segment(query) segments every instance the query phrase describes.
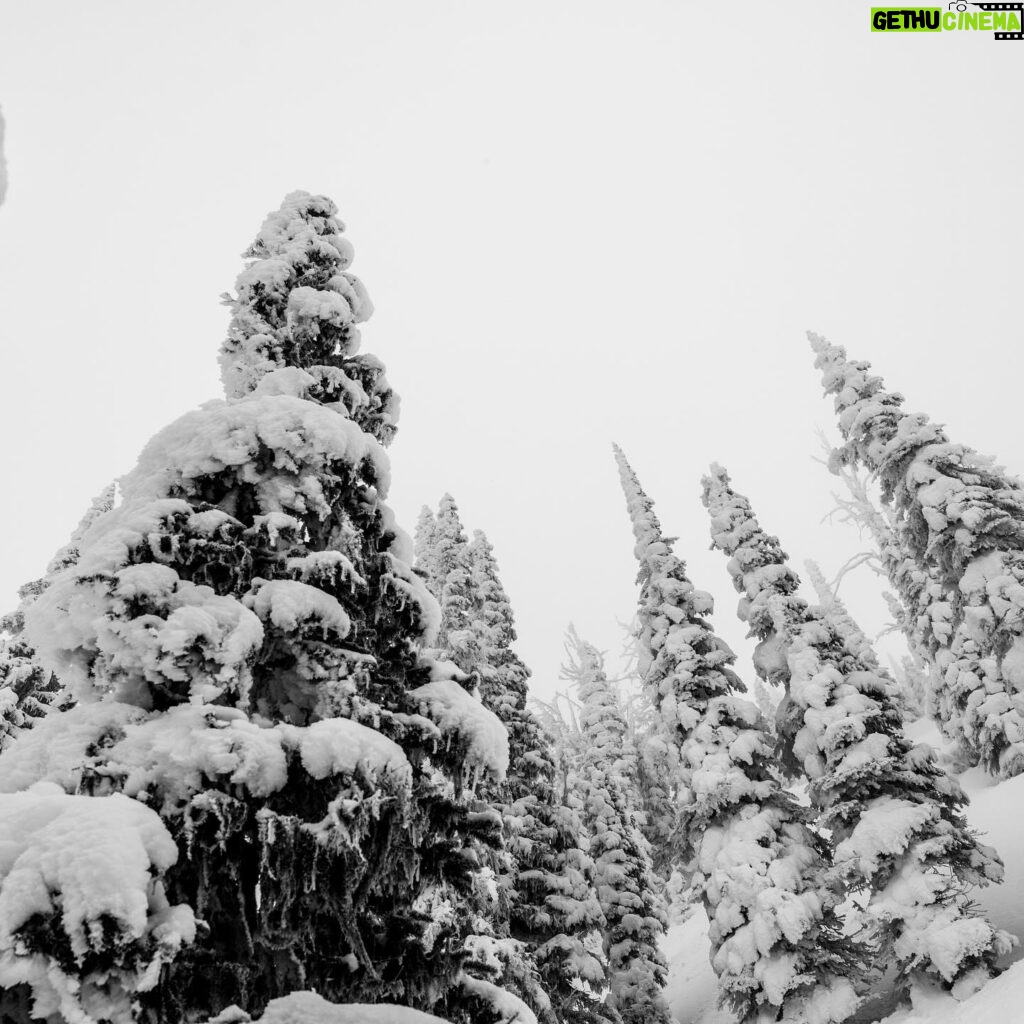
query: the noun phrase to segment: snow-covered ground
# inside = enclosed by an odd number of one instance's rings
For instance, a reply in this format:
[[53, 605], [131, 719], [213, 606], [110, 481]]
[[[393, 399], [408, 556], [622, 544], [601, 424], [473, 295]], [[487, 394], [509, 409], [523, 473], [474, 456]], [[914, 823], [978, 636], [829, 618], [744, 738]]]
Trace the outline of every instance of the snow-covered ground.
[[[994, 925], [1022, 938], [1022, 944], [1007, 958], [1008, 970], [971, 998], [961, 1003], [944, 994], [921, 995], [916, 1005], [883, 1018], [885, 1024], [1009, 1024], [1024, 1020], [1024, 963], [1020, 962], [1024, 956], [1024, 814], [1017, 809], [1024, 807], [1024, 775], [999, 783], [979, 769], [972, 769], [958, 777], [971, 802], [966, 812], [971, 826], [982, 834], [982, 841], [998, 850], [1006, 866], [1003, 884], [975, 891], [978, 904]], [[716, 979], [710, 965], [706, 918], [701, 908], [688, 919], [668, 931], [665, 950], [669, 966], [668, 999], [678, 1024], [733, 1024], [732, 1016], [718, 1008]], [[940, 751], [945, 745], [933, 723], [922, 720], [908, 727], [907, 733], [914, 742], [927, 742]], [[863, 1022], [880, 1019], [867, 1006], [856, 1019]]]
[[734, 1024], [734, 1018], [728, 1013], [717, 1008], [717, 980], [709, 962], [708, 923], [703, 908], [699, 908], [685, 922], [670, 928], [666, 938], [665, 954], [670, 968], [666, 994], [671, 1010], [679, 1024]]
[[[993, 924], [1024, 940], [1024, 816], [1016, 810], [1024, 805], [1024, 774], [1000, 783], [977, 767], [959, 775], [959, 781], [971, 800], [966, 812], [970, 825], [981, 834], [982, 841], [996, 849], [1004, 861], [1005, 875], [1002, 884], [978, 890], [976, 899]], [[907, 727], [908, 736], [915, 742], [928, 742], [940, 751], [945, 744], [933, 723], [922, 720]], [[1024, 958], [1024, 944], [1007, 957], [1008, 963]], [[1024, 1002], [1018, 1019], [1024, 1020]]]

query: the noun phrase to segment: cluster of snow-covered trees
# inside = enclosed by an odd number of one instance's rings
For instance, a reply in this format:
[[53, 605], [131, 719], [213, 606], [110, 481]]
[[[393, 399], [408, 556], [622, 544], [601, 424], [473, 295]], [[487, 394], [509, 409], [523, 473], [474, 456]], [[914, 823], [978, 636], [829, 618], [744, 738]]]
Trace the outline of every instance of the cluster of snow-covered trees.
[[[993, 976], [1015, 940], [988, 922], [971, 899], [974, 888], [1002, 880], [1001, 860], [966, 827], [964, 795], [928, 746], [914, 745], [903, 731], [908, 705], [926, 707], [969, 760], [1002, 779], [1024, 771], [1024, 486], [916, 414], [840, 348], [810, 336], [844, 438], [831, 463], [854, 490], [847, 508], [870, 531], [909, 650], [909, 698], [813, 563], [813, 597], [719, 465], [702, 482], [713, 544], [727, 556], [743, 622], [758, 642], [750, 697], [731, 650], [714, 630], [712, 597], [695, 586], [623, 451], [614, 449], [638, 560], [635, 694], [608, 675], [600, 648], [570, 631], [563, 677], [573, 685], [574, 719], [567, 725], [529, 701], [529, 670], [516, 653], [514, 615], [486, 534], [467, 534], [450, 494], [422, 512], [412, 541], [386, 504], [398, 405], [379, 360], [360, 351], [360, 326], [373, 312], [332, 201], [298, 191], [266, 218], [238, 277], [220, 362], [225, 394], [167, 426], [144, 449], [134, 470], [106, 489], [0, 629], [0, 1022], [231, 1024], [241, 1023], [670, 1024], [663, 943], [670, 916], [688, 898], [702, 906], [722, 1001], [741, 1022], [850, 1020], [880, 978], [898, 1000], [923, 987], [967, 997]], [[876, 506], [856, 469], [880, 482]]]

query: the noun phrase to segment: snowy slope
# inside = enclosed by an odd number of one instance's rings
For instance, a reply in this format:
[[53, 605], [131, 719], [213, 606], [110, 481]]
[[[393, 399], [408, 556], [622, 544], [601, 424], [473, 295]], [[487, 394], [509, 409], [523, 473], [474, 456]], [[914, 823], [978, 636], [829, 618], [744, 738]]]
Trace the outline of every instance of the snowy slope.
[[[970, 825], [980, 833], [983, 842], [994, 847], [1005, 862], [1004, 883], [976, 891], [976, 899], [994, 925], [1004, 929], [1024, 940], [1024, 818], [1017, 809], [1024, 806], [1024, 774], [1000, 783], [976, 767], [960, 775], [958, 779], [971, 801], [966, 811]], [[943, 745], [942, 739], [932, 722], [920, 721], [907, 727], [907, 734], [913, 741], [930, 743], [939, 750]], [[1024, 946], [1019, 946], [1006, 960], [1012, 962], [1024, 958]], [[1019, 1018], [1024, 1020], [1024, 1004]]]
[[678, 1024], [734, 1024], [734, 1018], [728, 1013], [717, 1008], [717, 980], [709, 961], [708, 921], [702, 906], [698, 908], [684, 923], [670, 927], [666, 937], [665, 952], [669, 967], [666, 995], [671, 1010]]
[[1015, 1024], [1024, 1018], [1024, 963], [1018, 962], [975, 995], [961, 1004], [944, 995], [936, 995], [922, 1001], [910, 1010], [901, 1011], [886, 1018], [882, 1024]]
[[[1024, 804], [1024, 774], [995, 786], [991, 778], [982, 774], [979, 769], [973, 769], [960, 778], [971, 799], [968, 815], [970, 823], [983, 834], [983, 841], [995, 847], [1005, 862], [1005, 876], [1003, 884], [981, 891], [978, 899], [993, 923], [1024, 939], [1024, 819], [1019, 810]], [[1011, 958], [1017, 960], [1024, 956], [1024, 948], [1018, 946]]]

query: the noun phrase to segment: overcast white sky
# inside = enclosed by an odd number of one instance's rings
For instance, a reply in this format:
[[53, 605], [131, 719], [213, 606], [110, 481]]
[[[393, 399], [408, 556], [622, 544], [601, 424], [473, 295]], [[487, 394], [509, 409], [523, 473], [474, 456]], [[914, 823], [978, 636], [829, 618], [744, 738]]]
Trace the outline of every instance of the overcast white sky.
[[[32, 2], [0, 11], [0, 101], [7, 124], [8, 197], [0, 212], [0, 420], [4, 501], [0, 505], [0, 605], [13, 606], [17, 585], [38, 575], [103, 484], [130, 469], [147, 438], [182, 412], [220, 393], [215, 356], [228, 319], [217, 297], [231, 286], [262, 217], [295, 187], [327, 193], [338, 202], [377, 313], [364, 329], [364, 347], [383, 358], [404, 405], [393, 453], [393, 505], [410, 531], [420, 506], [451, 490], [469, 527], [485, 528], [495, 546], [539, 695], [555, 687], [566, 622], [613, 652], [635, 603], [632, 539], [609, 445], [622, 444], [698, 585], [716, 594], [718, 630], [742, 649], [724, 558], [710, 551], [698, 480], [710, 460], [721, 460], [790, 553], [834, 570], [861, 545], [849, 528], [821, 526], [835, 482], [817, 463], [816, 426], [834, 429], [803, 332], [810, 327], [845, 345], [961, 439], [1021, 472], [1022, 225], [1020, 98], [1024, 84], [1024, 43], [996, 43], [988, 33], [871, 34], [868, 2], [449, 2]], [[869, 629], [886, 615], [867, 577], [848, 596]]]

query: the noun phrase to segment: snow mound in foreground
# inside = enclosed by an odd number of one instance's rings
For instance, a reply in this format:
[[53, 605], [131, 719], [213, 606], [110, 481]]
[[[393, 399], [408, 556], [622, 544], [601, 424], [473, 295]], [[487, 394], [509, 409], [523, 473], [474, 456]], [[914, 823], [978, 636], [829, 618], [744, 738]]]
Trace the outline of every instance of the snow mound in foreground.
[[[418, 1011], [395, 1005], [333, 1004], [311, 991], [299, 991], [271, 1001], [257, 1024], [446, 1024], [440, 1018]], [[231, 1007], [212, 1019], [206, 1024], [243, 1024], [252, 1020], [248, 1014], [235, 1007]]]
[[899, 1011], [884, 1019], [880, 1024], [1010, 1024], [1021, 1019], [1021, 1008], [1024, 1003], [1024, 963], [1018, 962], [999, 977], [991, 981], [979, 992], [964, 1002], [958, 1002], [946, 993], [936, 992], [916, 996], [914, 1008]]

